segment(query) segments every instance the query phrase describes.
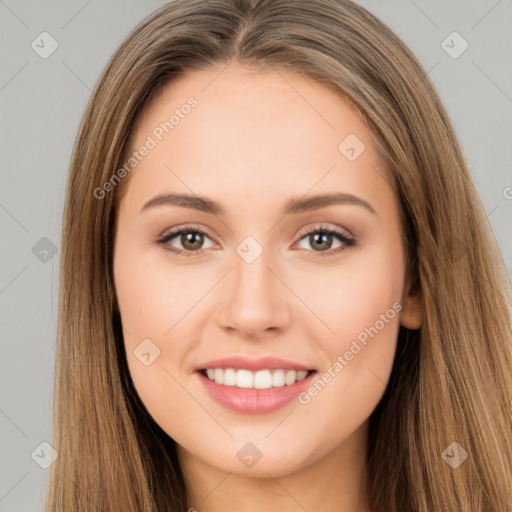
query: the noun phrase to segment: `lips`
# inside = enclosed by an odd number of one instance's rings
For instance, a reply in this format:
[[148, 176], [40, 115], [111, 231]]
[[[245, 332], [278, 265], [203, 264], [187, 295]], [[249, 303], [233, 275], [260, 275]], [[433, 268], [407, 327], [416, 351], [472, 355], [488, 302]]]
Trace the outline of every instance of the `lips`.
[[218, 359], [199, 365], [194, 369], [197, 371], [210, 369], [223, 368], [245, 369], [255, 372], [261, 370], [270, 370], [277, 369], [301, 371], [307, 371], [316, 370], [316, 368], [308, 367], [298, 363], [271, 356], [267, 356], [256, 359], [251, 359], [239, 356], [231, 356], [224, 358]]
[[222, 384], [218, 384], [210, 380], [200, 372], [196, 372], [195, 374], [203, 388], [212, 399], [223, 407], [239, 413], [250, 414], [260, 414], [269, 413], [281, 408], [295, 400], [297, 396], [311, 385], [316, 372], [312, 372], [300, 382], [296, 382], [290, 385], [285, 385], [281, 387], [265, 389], [249, 389], [239, 388], [235, 386], [226, 386]]
[[242, 413], [261, 414], [271, 412], [282, 407], [296, 398], [298, 394], [309, 386], [317, 369], [309, 368], [301, 364], [274, 357], [263, 357], [259, 359], [250, 359], [239, 356], [233, 356], [208, 362], [198, 366], [195, 372], [200, 382], [210, 397], [226, 408]]

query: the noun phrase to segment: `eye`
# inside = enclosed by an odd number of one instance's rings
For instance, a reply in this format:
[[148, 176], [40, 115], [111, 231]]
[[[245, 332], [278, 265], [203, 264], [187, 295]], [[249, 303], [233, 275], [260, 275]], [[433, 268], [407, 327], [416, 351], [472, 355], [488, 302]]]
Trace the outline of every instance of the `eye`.
[[[173, 230], [163, 235], [155, 241], [157, 244], [162, 246], [166, 250], [173, 253], [186, 256], [190, 256], [203, 254], [209, 247], [204, 248], [203, 246], [205, 239], [210, 239], [207, 233], [197, 226], [185, 226]], [[356, 245], [355, 239], [341, 231], [323, 226], [320, 226], [301, 233], [299, 243], [304, 240], [313, 247], [313, 252], [319, 253], [319, 256], [331, 256]], [[332, 251], [333, 238], [337, 239], [341, 243]], [[182, 248], [173, 246], [170, 242], [176, 238]]]
[[[189, 256], [201, 254], [205, 252], [205, 249], [201, 247], [203, 245], [205, 238], [209, 238], [206, 232], [199, 228], [194, 226], [187, 226], [185, 227], [178, 228], [164, 235], [157, 239], [157, 244], [162, 245], [165, 250], [182, 255]], [[181, 248], [175, 248], [170, 243], [173, 239], [178, 239], [178, 242], [181, 246]]]
[[[299, 242], [305, 241], [313, 248], [313, 252], [319, 253], [319, 256], [331, 256], [349, 248], [355, 246], [356, 242], [354, 238], [338, 230], [323, 226], [319, 226], [309, 230], [304, 233], [301, 233], [301, 239]], [[340, 244], [336, 249], [331, 250], [333, 243], [333, 238], [340, 240]]]

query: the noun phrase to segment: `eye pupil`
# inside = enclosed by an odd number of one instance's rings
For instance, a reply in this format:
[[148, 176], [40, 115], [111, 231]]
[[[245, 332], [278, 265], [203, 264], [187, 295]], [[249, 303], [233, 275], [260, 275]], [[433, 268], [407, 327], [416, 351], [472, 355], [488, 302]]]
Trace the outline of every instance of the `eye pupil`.
[[[324, 249], [328, 249], [331, 247], [332, 243], [332, 235], [328, 233], [315, 233], [311, 235], [310, 236], [310, 242], [313, 248], [317, 242], [321, 245], [323, 245], [324, 246], [319, 248]], [[330, 243], [323, 237], [331, 238]]]

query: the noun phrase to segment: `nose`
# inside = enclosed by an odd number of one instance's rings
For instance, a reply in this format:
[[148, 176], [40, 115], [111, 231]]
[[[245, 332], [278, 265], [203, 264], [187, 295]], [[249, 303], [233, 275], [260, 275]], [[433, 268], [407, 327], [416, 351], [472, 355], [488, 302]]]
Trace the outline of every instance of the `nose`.
[[255, 261], [250, 262], [246, 260], [237, 253], [234, 254], [234, 267], [226, 278], [217, 312], [217, 323], [223, 329], [237, 332], [240, 337], [251, 338], [266, 338], [276, 336], [288, 327], [291, 317], [289, 302], [292, 294], [283, 281], [275, 261], [270, 256], [270, 251], [263, 251]]

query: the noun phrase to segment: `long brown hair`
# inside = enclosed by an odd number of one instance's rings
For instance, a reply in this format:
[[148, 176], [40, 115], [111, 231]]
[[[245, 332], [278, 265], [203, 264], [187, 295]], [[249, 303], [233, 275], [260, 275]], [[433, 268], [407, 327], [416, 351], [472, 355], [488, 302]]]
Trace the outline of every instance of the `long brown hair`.
[[[335, 89], [355, 106], [371, 130], [376, 147], [398, 193], [409, 274], [422, 297], [424, 314], [421, 330], [400, 329], [395, 362], [387, 390], [370, 419], [367, 482], [371, 509], [376, 512], [504, 512], [512, 509], [512, 410], [512, 344], [511, 297], [504, 265], [450, 121], [431, 81], [414, 55], [388, 27], [363, 8], [347, 0], [174, 0], [163, 5], [133, 30], [112, 57], [96, 85], [79, 127], [68, 178], [61, 245], [60, 292], [54, 406], [53, 445], [59, 455], [52, 466], [46, 506], [49, 512], [103, 511], [146, 512], [187, 510], [186, 491], [172, 439], [153, 421], [135, 392], [128, 370], [112, 272], [112, 246], [119, 194], [129, 178], [104, 188], [123, 164], [131, 131], [139, 116], [162, 87], [187, 70], [238, 63], [299, 73]], [[457, 468], [447, 462], [461, 446], [468, 458]]]

